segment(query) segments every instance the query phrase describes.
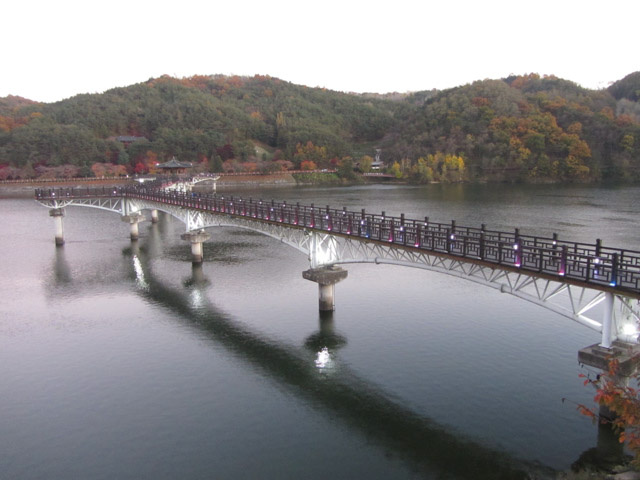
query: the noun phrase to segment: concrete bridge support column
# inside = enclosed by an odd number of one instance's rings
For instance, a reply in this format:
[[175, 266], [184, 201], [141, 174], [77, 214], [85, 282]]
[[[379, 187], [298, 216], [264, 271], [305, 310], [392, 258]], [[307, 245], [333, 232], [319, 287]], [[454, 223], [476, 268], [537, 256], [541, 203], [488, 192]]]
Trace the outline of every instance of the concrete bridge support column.
[[181, 239], [191, 242], [192, 262], [194, 264], [203, 263], [203, 243], [211, 238], [211, 235], [202, 230], [198, 231], [194, 231], [185, 233], [181, 235]]
[[347, 278], [348, 272], [341, 268], [332, 266], [312, 269], [302, 272], [303, 278], [319, 284], [319, 311], [335, 311], [335, 284]]
[[605, 348], [611, 348], [613, 336], [612, 330], [613, 328], [613, 318], [614, 298], [614, 294], [610, 292], [605, 293], [604, 309], [602, 327], [602, 341], [600, 345]]
[[139, 238], [139, 229], [138, 224], [146, 219], [144, 217], [140, 212], [136, 212], [129, 215], [125, 215], [121, 217], [122, 221], [130, 224], [130, 237], [132, 241], [137, 241]]
[[49, 215], [54, 218], [55, 228], [56, 231], [55, 236], [55, 242], [56, 246], [61, 246], [65, 243], [64, 239], [63, 218], [65, 213], [63, 208], [54, 208], [49, 210]]
[[151, 209], [151, 222], [155, 224], [156, 223], [158, 223], [159, 219], [158, 215], [158, 211], [157, 209], [153, 209], [152, 211]]

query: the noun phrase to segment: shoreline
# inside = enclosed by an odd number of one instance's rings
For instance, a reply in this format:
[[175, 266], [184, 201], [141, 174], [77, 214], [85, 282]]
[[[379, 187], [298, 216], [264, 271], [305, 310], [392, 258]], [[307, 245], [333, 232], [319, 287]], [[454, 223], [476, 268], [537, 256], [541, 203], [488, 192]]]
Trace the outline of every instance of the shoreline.
[[[92, 179], [84, 180], [72, 179], [40, 180], [13, 182], [0, 182], [0, 199], [5, 198], [33, 198], [35, 188], [67, 188], [113, 186], [129, 185], [134, 183], [134, 179], [130, 178], [120, 179], [116, 178], [108, 179]], [[271, 174], [269, 175], [243, 175], [223, 176], [217, 182], [217, 188], [238, 187], [245, 187], [249, 188], [258, 187], [268, 187], [291, 186], [302, 185], [296, 181], [292, 174]]]

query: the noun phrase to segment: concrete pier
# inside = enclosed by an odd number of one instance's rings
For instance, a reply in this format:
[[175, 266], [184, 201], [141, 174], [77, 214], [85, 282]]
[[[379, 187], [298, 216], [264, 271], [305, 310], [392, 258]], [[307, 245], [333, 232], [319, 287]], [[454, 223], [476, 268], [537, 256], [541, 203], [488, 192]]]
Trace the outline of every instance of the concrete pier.
[[303, 278], [319, 284], [319, 311], [335, 311], [335, 284], [347, 278], [348, 271], [338, 267], [333, 266], [306, 270], [302, 272]]
[[130, 237], [132, 241], [137, 241], [139, 238], [139, 229], [138, 224], [146, 219], [141, 212], [136, 212], [129, 215], [125, 215], [121, 217], [122, 221], [130, 224]]
[[155, 224], [156, 223], [158, 223], [159, 219], [158, 215], [158, 211], [157, 209], [153, 209], [152, 211], [151, 209], [151, 222]]
[[[618, 363], [618, 367], [612, 379], [619, 387], [627, 387], [632, 376], [636, 374], [640, 365], [640, 345], [617, 341], [613, 341], [609, 348], [596, 344], [581, 349], [578, 353], [578, 359], [579, 363], [599, 370], [603, 372], [609, 372], [610, 362], [615, 359]], [[598, 424], [597, 446], [590, 455], [600, 459], [623, 458], [624, 454], [624, 444], [619, 442], [618, 434], [611, 421], [616, 419], [617, 415], [604, 404], [600, 404], [598, 414], [601, 420]]]
[[[608, 372], [610, 363], [613, 359], [619, 363], [615, 374], [617, 381], [622, 385], [627, 385], [630, 378], [637, 373], [640, 366], [640, 345], [614, 341], [610, 348], [606, 348], [601, 345], [595, 344], [579, 350], [578, 355], [578, 360], [580, 364], [595, 368], [603, 372]], [[609, 419], [613, 418], [614, 414], [607, 409], [604, 405], [600, 405], [600, 416]]]
[[202, 230], [185, 233], [181, 235], [181, 239], [191, 242], [192, 262], [195, 264], [203, 262], [203, 248], [202, 244], [211, 238], [211, 235]]
[[618, 362], [618, 369], [617, 374], [625, 377], [629, 377], [636, 373], [640, 365], [640, 344], [630, 344], [618, 341], [614, 341], [609, 349], [598, 344], [582, 348], [578, 353], [578, 359], [579, 363], [585, 365], [601, 370], [605, 372], [609, 370], [609, 362], [614, 359]]
[[64, 239], [63, 218], [65, 213], [63, 208], [54, 208], [49, 210], [49, 215], [54, 218], [56, 234], [55, 232], [55, 242], [56, 246], [61, 246], [65, 243]]

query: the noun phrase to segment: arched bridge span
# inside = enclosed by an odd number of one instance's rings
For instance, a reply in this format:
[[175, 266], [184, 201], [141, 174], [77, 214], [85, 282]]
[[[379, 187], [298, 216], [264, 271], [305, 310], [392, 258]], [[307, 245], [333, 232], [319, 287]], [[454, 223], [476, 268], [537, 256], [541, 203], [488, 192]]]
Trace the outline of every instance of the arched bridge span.
[[122, 188], [36, 190], [36, 201], [53, 210], [71, 206], [84, 206], [116, 212], [137, 225], [143, 210], [162, 211], [182, 221], [188, 233], [198, 233], [216, 225], [254, 230], [277, 239], [308, 255], [312, 271], [353, 263], [390, 264], [425, 269], [466, 279], [534, 303], [602, 333], [602, 345], [608, 347], [617, 339], [635, 343], [638, 339], [637, 326], [639, 319], [638, 302], [640, 298], [640, 252], [605, 247], [598, 241], [593, 245], [560, 240], [557, 236], [546, 238], [521, 235], [519, 231], [501, 232], [469, 227], [432, 222], [427, 218], [416, 220], [381, 215], [319, 207], [210, 195], [197, 195], [142, 186]]

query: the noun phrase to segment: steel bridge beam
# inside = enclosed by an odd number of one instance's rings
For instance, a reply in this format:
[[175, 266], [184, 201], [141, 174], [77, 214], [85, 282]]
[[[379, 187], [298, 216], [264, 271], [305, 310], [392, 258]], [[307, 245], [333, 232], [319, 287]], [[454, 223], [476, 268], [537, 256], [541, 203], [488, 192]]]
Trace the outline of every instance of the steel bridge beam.
[[[123, 215], [139, 215], [143, 210], [162, 211], [185, 223], [187, 234], [196, 234], [209, 227], [230, 227], [247, 229], [259, 232], [276, 239], [306, 254], [312, 270], [323, 269], [354, 263], [388, 264], [423, 269], [445, 274], [468, 280], [506, 293], [543, 307], [602, 334], [601, 347], [610, 348], [614, 339], [637, 344], [638, 340], [637, 325], [640, 321], [640, 314], [637, 306], [632, 306], [632, 298], [614, 291], [582, 284], [571, 279], [522, 271], [515, 266], [509, 267], [443, 253], [425, 250], [420, 248], [339, 233], [334, 233], [284, 222], [275, 218], [268, 220], [247, 215], [232, 214], [184, 206], [180, 201], [174, 204], [141, 198], [114, 197], [92, 198], [49, 199], [39, 200], [41, 204], [51, 209], [69, 206], [82, 206], [107, 210]], [[194, 255], [194, 261], [201, 254], [199, 249]]]

